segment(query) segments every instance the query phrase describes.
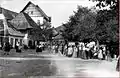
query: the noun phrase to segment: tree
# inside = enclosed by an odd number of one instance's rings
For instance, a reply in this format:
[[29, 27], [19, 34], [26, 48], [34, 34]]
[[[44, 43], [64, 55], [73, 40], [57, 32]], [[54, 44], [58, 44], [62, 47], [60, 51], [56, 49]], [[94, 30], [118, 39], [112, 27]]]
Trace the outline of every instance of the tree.
[[107, 40], [115, 42], [118, 41], [118, 32], [119, 34], [118, 30], [119, 32], [118, 27], [118, 21], [117, 23], [118, 15], [118, 10], [117, 6], [118, 6], [117, 0], [91, 0], [93, 1], [97, 1], [98, 3], [96, 6], [100, 8], [109, 6], [109, 9], [106, 9], [100, 10], [97, 12], [96, 23], [97, 24], [96, 31], [96, 35], [97, 37], [100, 41]]
[[64, 38], [66, 39], [66, 38], [70, 41], [77, 41], [86, 39], [91, 38], [93, 38], [94, 34], [94, 30], [96, 26], [95, 24], [96, 20], [95, 22], [96, 17], [96, 13], [92, 12], [92, 10], [87, 8], [88, 7], [84, 7], [78, 6], [77, 11], [78, 12], [74, 12], [74, 15], [70, 16], [69, 22], [68, 22], [65, 24], [62, 25], [65, 26], [66, 29], [63, 33]]
[[100, 8], [109, 6], [110, 9], [115, 9], [113, 10], [117, 9], [118, 4], [117, 1], [118, 0], [90, 0], [88, 1], [93, 1], [94, 2], [95, 1], [99, 3], [96, 5], [96, 6]]
[[97, 13], [96, 22], [97, 25], [96, 30], [96, 36], [99, 41], [103, 43], [107, 43], [108, 44], [110, 49], [111, 49], [111, 54], [112, 52], [116, 53], [114, 52], [118, 53], [119, 51], [119, 47], [118, 49], [119, 45], [118, 47], [119, 41], [119, 32], [118, 17], [118, 4], [117, 0], [91, 0], [93, 1], [97, 1], [98, 3], [96, 6], [100, 8], [108, 6], [110, 8], [108, 9], [99, 10]]
[[77, 41], [75, 40], [79, 41], [80, 39], [82, 40], [91, 38], [92, 39], [100, 41], [98, 42], [108, 41], [117, 42], [118, 40], [118, 34], [119, 34], [117, 18], [118, 17], [117, 14], [117, 8], [114, 6], [117, 6], [117, 2], [114, 0], [94, 0], [92, 1], [96, 1], [100, 2], [95, 6], [99, 6], [100, 8], [108, 6], [110, 7], [110, 9], [98, 10], [97, 13], [93, 12], [92, 9], [89, 9], [85, 7], [78, 6], [77, 11], [78, 12], [74, 12], [74, 15], [70, 16], [70, 18], [68, 22], [62, 25], [66, 27], [66, 29], [63, 33], [64, 38], [69, 40], [69, 41], [73, 40], [71, 41]]

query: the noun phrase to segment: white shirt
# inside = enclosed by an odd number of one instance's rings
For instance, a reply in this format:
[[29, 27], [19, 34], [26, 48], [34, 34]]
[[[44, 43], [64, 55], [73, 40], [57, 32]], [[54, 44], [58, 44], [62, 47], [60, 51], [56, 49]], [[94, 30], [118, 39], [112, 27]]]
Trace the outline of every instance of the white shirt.
[[103, 51], [106, 51], [106, 49], [107, 48], [103, 47]]
[[21, 44], [18, 43], [15, 45], [19, 46]]
[[68, 50], [68, 54], [72, 54], [73, 50], [72, 47], [69, 47]]
[[86, 52], [87, 51], [91, 50], [89, 48], [85, 48]]
[[87, 47], [91, 48], [91, 47], [95, 46], [95, 42], [91, 42], [87, 44]]

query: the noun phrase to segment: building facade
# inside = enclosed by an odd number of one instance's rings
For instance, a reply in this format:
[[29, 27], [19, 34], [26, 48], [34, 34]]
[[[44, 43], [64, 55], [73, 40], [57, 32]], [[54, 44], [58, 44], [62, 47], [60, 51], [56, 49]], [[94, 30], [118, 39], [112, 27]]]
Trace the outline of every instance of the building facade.
[[38, 26], [39, 26], [43, 29], [47, 27], [49, 28], [49, 27], [51, 23], [51, 17], [48, 17], [39, 6], [32, 3], [33, 2], [27, 2], [29, 3], [25, 6], [21, 12], [24, 12], [28, 14], [34, 21], [35, 22], [36, 22]]
[[51, 20], [51, 18], [46, 15], [39, 6], [32, 3], [33, 2], [28, 2], [28, 3], [23, 9], [20, 13], [18, 13], [5, 9], [1, 7], [0, 8], [0, 45], [3, 45], [5, 41], [9, 41], [12, 46], [15, 47], [16, 43], [19, 42], [20, 42], [21, 45], [24, 44], [28, 46], [31, 45], [36, 45], [36, 42], [42, 39], [41, 33], [42, 29], [47, 28], [49, 29], [50, 24]]
[[5, 9], [1, 7], [0, 8], [0, 45], [2, 45], [3, 47], [4, 43], [4, 42], [9, 41], [13, 48], [14, 47], [15, 47], [16, 42], [19, 41], [20, 43], [21, 45], [22, 43], [22, 39], [24, 36], [25, 35], [15, 29], [11, 23], [10, 22], [12, 19], [16, 17], [18, 13]]

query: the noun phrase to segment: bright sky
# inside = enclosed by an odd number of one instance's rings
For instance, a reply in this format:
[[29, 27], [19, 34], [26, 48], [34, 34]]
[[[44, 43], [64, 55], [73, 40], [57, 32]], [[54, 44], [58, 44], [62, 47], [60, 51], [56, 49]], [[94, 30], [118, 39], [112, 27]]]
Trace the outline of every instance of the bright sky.
[[47, 15], [52, 17], [52, 22], [51, 20], [52, 26], [56, 27], [62, 25], [62, 23], [64, 23], [68, 21], [70, 15], [75, 14], [72, 12], [77, 10], [77, 5], [80, 5], [84, 7], [89, 7], [89, 8], [95, 5], [96, 3], [91, 2], [93, 1], [86, 0], [0, 0], [0, 5], [5, 8], [16, 12], [20, 12], [25, 6], [29, 1], [33, 2], [35, 5], [39, 5], [40, 8], [41, 6], [41, 8]]

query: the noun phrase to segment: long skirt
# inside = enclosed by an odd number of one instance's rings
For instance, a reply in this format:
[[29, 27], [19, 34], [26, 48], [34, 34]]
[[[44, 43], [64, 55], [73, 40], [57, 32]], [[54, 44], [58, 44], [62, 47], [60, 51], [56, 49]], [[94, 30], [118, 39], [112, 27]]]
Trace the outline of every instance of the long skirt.
[[86, 53], [83, 49], [82, 54], [82, 59], [86, 59]]
[[86, 59], [89, 59], [89, 56], [88, 51], [85, 50], [86, 55]]
[[55, 54], [56, 53], [54, 48], [53, 50], [53, 54]]
[[98, 58], [101, 59], [103, 58], [103, 55], [101, 51], [98, 55]]
[[21, 53], [21, 49], [20, 46], [17, 46], [16, 48], [16, 52]]
[[82, 58], [83, 51], [81, 50], [79, 50], [78, 55], [79, 58]]
[[73, 54], [69, 54], [66, 56], [71, 57], [72, 57]]
[[77, 56], [77, 52], [73, 52], [73, 53], [72, 57], [76, 58]]

